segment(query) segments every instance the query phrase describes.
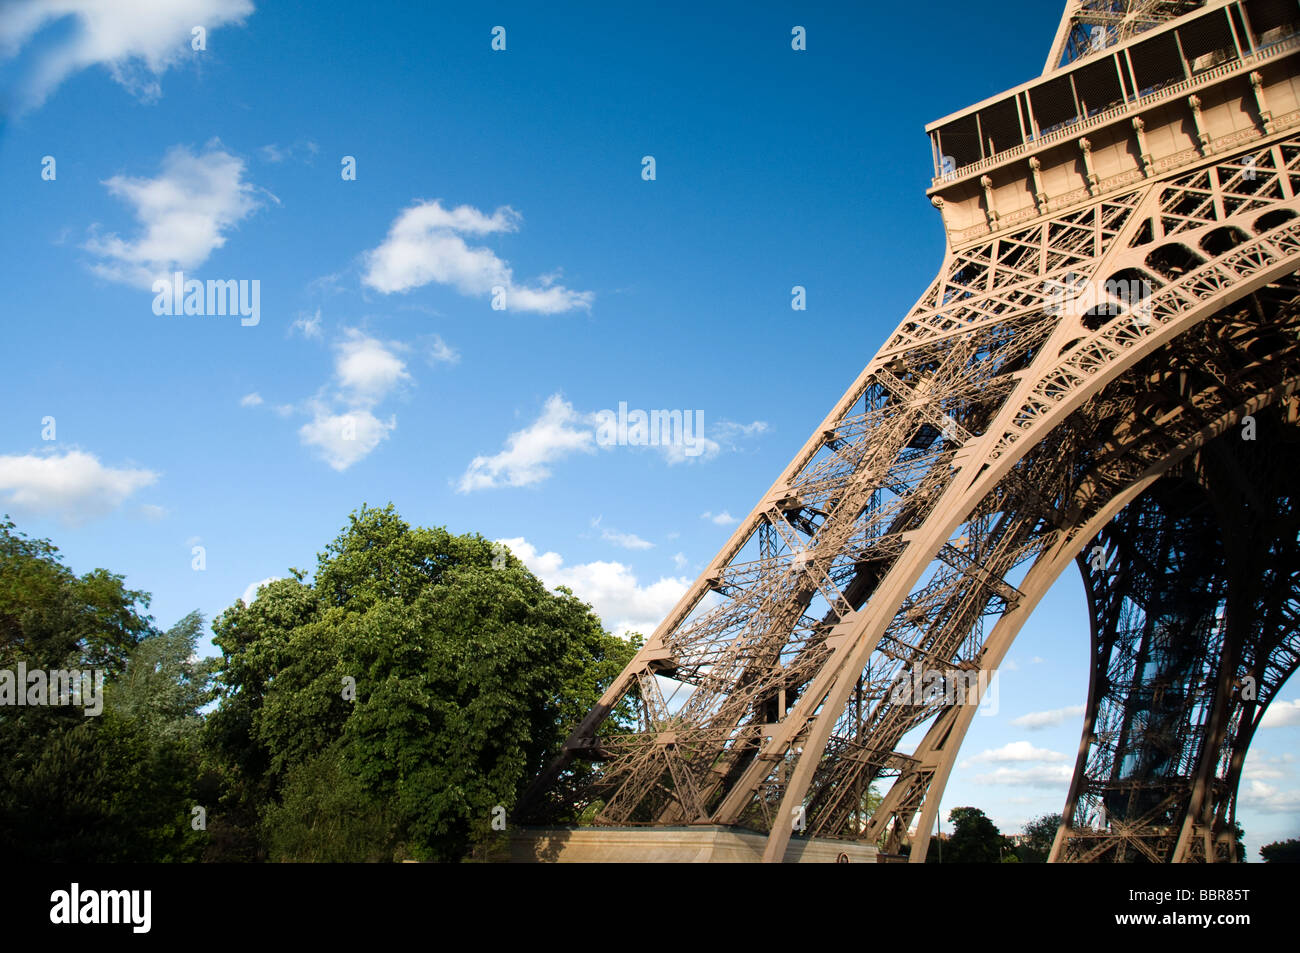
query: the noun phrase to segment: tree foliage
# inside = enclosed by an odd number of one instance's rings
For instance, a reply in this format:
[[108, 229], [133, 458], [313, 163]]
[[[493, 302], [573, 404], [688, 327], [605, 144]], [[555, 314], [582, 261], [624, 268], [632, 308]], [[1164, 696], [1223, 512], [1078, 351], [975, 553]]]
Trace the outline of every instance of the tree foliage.
[[1021, 844], [1015, 848], [1015, 855], [1020, 862], [1042, 863], [1047, 861], [1063, 816], [1058, 812], [1042, 815], [1026, 823], [1023, 830], [1024, 838]]
[[105, 675], [103, 711], [96, 717], [80, 706], [53, 704], [0, 709], [0, 857], [40, 861], [131, 861], [196, 859], [204, 838], [188, 824], [196, 790], [197, 754], [192, 744], [198, 712], [189, 702], [203, 699], [204, 672], [197, 668], [183, 698], [167, 690], [161, 671], [175, 671], [174, 647], [188, 644], [187, 660], [202, 623], [196, 616], [167, 633], [158, 633], [146, 612], [149, 595], [124, 587], [122, 577], [100, 569], [76, 577], [62, 562], [57, 549], [47, 541], [27, 539], [9, 519], [0, 520], [0, 668], [16, 671], [21, 662], [29, 670], [102, 670]]
[[953, 832], [943, 846], [943, 863], [999, 863], [1002, 859], [1002, 853], [1009, 845], [996, 826], [980, 809], [972, 807], [957, 807], [950, 811], [949, 818], [953, 825]]
[[1274, 842], [1260, 847], [1260, 855], [1265, 863], [1300, 863], [1300, 839], [1292, 839]]
[[[558, 752], [566, 734], [631, 656], [632, 645], [606, 634], [588, 606], [566, 591], [550, 592], [512, 556], [503, 568], [493, 568], [493, 546], [481, 536], [410, 527], [391, 507], [355, 511], [343, 532], [320, 553], [313, 581], [300, 572], [265, 587], [251, 606], [238, 602], [214, 621], [215, 641], [222, 651], [221, 706], [209, 721], [210, 739], [225, 759], [228, 790], [224, 804], [249, 837], [260, 837], [272, 856], [374, 859], [375, 832], [383, 828], [385, 849], [422, 859], [459, 860], [492, 837], [492, 819], [511, 807], [524, 785]], [[252, 832], [251, 810], [260, 803], [260, 833]]]

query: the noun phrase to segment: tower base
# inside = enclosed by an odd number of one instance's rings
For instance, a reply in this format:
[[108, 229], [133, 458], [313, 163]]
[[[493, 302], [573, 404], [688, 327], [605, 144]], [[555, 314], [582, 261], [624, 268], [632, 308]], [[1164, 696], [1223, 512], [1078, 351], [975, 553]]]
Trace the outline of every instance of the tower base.
[[[689, 827], [641, 827], [523, 828], [512, 831], [508, 861], [514, 863], [758, 863], [768, 839], [765, 835], [726, 826], [693, 826]], [[783, 861], [787, 863], [877, 863], [877, 848], [863, 842], [825, 838], [792, 838]]]

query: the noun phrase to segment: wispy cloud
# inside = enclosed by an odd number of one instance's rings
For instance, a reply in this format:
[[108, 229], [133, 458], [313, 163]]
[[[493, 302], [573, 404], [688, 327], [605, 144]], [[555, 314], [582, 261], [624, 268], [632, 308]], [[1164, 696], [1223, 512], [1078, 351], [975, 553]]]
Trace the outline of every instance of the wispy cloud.
[[620, 636], [636, 631], [648, 636], [675, 605], [690, 584], [690, 580], [680, 577], [662, 577], [653, 583], [642, 584], [630, 567], [618, 562], [601, 561], [565, 566], [563, 558], [556, 552], [541, 553], [523, 537], [499, 540], [550, 588], [562, 585], [571, 589], [578, 597], [592, 605], [606, 628]]
[[1259, 780], [1251, 780], [1239, 797], [1244, 805], [1266, 814], [1293, 814], [1300, 813], [1300, 790], [1284, 790]]
[[440, 336], [433, 335], [427, 350], [427, 356], [430, 363], [443, 363], [454, 364], [460, 361], [460, 354], [453, 348], [446, 344]]
[[[718, 452], [718, 443], [698, 435], [689, 440], [684, 426], [672, 427], [665, 424], [659, 438], [652, 438], [649, 428], [634, 440], [620, 442], [600, 437], [615, 430], [615, 413], [608, 410], [586, 413], [577, 410], [558, 393], [549, 397], [540, 416], [529, 426], [507, 436], [505, 449], [493, 456], [476, 456], [458, 482], [460, 492], [507, 486], [524, 486], [542, 481], [551, 475], [551, 465], [578, 452], [591, 453], [598, 449], [609, 452], [620, 448], [635, 451], [658, 450], [669, 465], [686, 461], [706, 460]], [[722, 513], [715, 517], [707, 513], [704, 517], [723, 525], [737, 521], [728, 514]], [[639, 441], [643, 438], [657, 442], [644, 444]]]
[[261, 405], [263, 401], [262, 397], [255, 391], [244, 396], [240, 401], [240, 406], [245, 407], [255, 407]]
[[1011, 720], [1011, 724], [1016, 726], [1035, 730], [1058, 725], [1068, 720], [1082, 717], [1085, 711], [1085, 706], [1080, 705], [1030, 713]]
[[738, 518], [731, 515], [728, 511], [725, 510], [715, 514], [710, 511], [703, 512], [700, 518], [711, 522], [720, 526], [726, 526], [733, 525], [739, 522]]
[[504, 205], [489, 215], [466, 204], [447, 210], [439, 200], [420, 202], [402, 212], [394, 221], [384, 242], [364, 255], [365, 271], [362, 281], [367, 286], [385, 294], [406, 291], [432, 283], [448, 286], [465, 296], [480, 297], [492, 294], [493, 287], [505, 290], [505, 310], [556, 313], [590, 308], [595, 295], [588, 291], [575, 291], [558, 283], [556, 274], [542, 276], [534, 284], [516, 283], [511, 266], [485, 246], [471, 247], [465, 239], [517, 231], [522, 217], [513, 209]]
[[337, 346], [335, 370], [338, 383], [352, 406], [370, 407], [381, 401], [397, 387], [412, 380], [404, 361], [397, 355], [400, 345], [382, 342], [355, 329], [348, 329]]
[[395, 413], [383, 420], [373, 412], [392, 392], [413, 381], [400, 354], [405, 347], [397, 342], [383, 342], [355, 329], [346, 329], [342, 338], [335, 344], [334, 387], [325, 389], [305, 405], [312, 419], [298, 430], [302, 445], [310, 447], [333, 469], [342, 472], [367, 456], [397, 428]]
[[278, 164], [291, 160], [298, 159], [310, 164], [319, 151], [319, 147], [317, 143], [311, 140], [301, 140], [291, 145], [283, 146], [274, 143], [262, 146], [258, 151], [262, 158], [270, 164]]
[[251, 583], [244, 591], [241, 597], [246, 605], [251, 605], [256, 599], [262, 586], [263, 587], [284, 577], [271, 576], [264, 579]]
[[974, 783], [1023, 787], [1059, 788], [1068, 784], [1072, 776], [1072, 768], [1066, 764], [1051, 765], [1043, 764], [1025, 768], [1001, 767], [990, 773], [981, 774], [974, 777]]
[[1036, 748], [1029, 741], [1015, 741], [996, 749], [988, 749], [968, 759], [968, 763], [1040, 762], [1060, 762], [1066, 760], [1066, 755], [1049, 749]]
[[300, 333], [304, 338], [313, 339], [319, 339], [322, 335], [321, 322], [321, 312], [319, 308], [312, 314], [301, 314], [293, 321], [290, 331]]
[[508, 435], [505, 449], [495, 455], [475, 457], [459, 481], [459, 492], [506, 486], [525, 486], [539, 482], [550, 476], [552, 464], [576, 452], [594, 452], [595, 435], [586, 418], [575, 411], [571, 404], [557, 394], [548, 399], [540, 416], [530, 426]]
[[1300, 698], [1292, 701], [1275, 700], [1270, 703], [1263, 716], [1260, 723], [1260, 728], [1271, 728], [1300, 725]]
[[330, 467], [340, 472], [347, 469], [368, 455], [396, 428], [396, 416], [391, 414], [387, 421], [382, 420], [366, 409], [351, 409], [339, 413], [333, 412], [322, 402], [311, 402], [312, 419], [298, 430], [302, 444], [314, 448]]
[[100, 235], [96, 225], [83, 248], [102, 259], [91, 267], [94, 272], [107, 279], [149, 289], [155, 280], [166, 278], [176, 269], [187, 270], [201, 266], [214, 251], [226, 244], [226, 233], [259, 207], [254, 186], [244, 180], [244, 162], [212, 142], [202, 154], [195, 154], [182, 145], [171, 148], [163, 159], [161, 175], [151, 179], [115, 176], [104, 182], [110, 193], [130, 205], [141, 227], [138, 237], [126, 240], [112, 233]]
[[63, 523], [74, 526], [110, 513], [136, 492], [157, 482], [158, 474], [146, 469], [104, 466], [94, 454], [74, 449], [55, 453], [0, 456], [0, 493], [7, 508], [40, 516], [57, 516]]
[[654, 547], [654, 544], [634, 534], [618, 532], [609, 528], [600, 526], [601, 518], [597, 517], [592, 522], [592, 527], [601, 529], [601, 539], [623, 548], [631, 550], [646, 550]]
[[200, 55], [192, 49], [192, 29], [201, 24], [208, 33], [227, 24], [241, 24], [255, 10], [249, 0], [31, 0], [9, 0], [0, 7], [0, 59], [11, 58], [33, 40], [42, 45], [36, 52], [32, 69], [23, 83], [21, 105], [27, 109], [38, 107], [68, 76], [95, 65], [105, 66], [114, 80], [143, 101], [153, 101], [161, 95], [160, 77], [169, 69], [189, 57]]

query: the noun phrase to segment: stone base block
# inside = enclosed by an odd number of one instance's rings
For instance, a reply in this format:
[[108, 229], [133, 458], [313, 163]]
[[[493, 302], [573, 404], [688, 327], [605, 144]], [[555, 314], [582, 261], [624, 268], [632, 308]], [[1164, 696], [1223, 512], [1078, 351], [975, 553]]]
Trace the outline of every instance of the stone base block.
[[[722, 826], [635, 828], [603, 827], [559, 828], [522, 828], [510, 834], [509, 863], [755, 863], [760, 861], [766, 842], [766, 835]], [[877, 863], [877, 849], [873, 846], [855, 841], [797, 837], [791, 839], [784, 858], [785, 863]]]

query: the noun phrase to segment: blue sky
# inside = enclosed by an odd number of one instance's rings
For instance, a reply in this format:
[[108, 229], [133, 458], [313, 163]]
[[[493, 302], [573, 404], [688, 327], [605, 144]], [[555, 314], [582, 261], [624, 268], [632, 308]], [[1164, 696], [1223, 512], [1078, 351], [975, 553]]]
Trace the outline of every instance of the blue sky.
[[[77, 572], [104, 565], [150, 593], [161, 626], [197, 608], [210, 619], [260, 581], [313, 565], [356, 506], [393, 502], [408, 521], [506, 540], [549, 584], [570, 584], [614, 628], [651, 631], [926, 287], [943, 257], [941, 222], [924, 195], [932, 162], [923, 124], [1038, 74], [1059, 18], [1057, 3], [929, 6], [750, 4], [610, 8], [495, 4], [487, 12], [429, 4], [299, 4], [226, 0], [119, 0], [106, 15], [93, 0], [66, 0], [64, 18], [43, 15], [52, 5], [17, 0], [0, 11], [0, 172], [5, 180], [0, 256], [6, 263], [5, 374], [0, 383], [0, 505], [26, 533], [53, 538]], [[1081, 588], [1068, 574], [1025, 628], [1001, 680], [998, 716], [976, 718], [943, 804], [982, 806], [1005, 831], [1062, 806], [1086, 693], [1087, 627]], [[1300, 691], [1287, 687], [1288, 710], [1258, 734], [1243, 785], [1242, 816], [1251, 846], [1300, 833], [1300, 783], [1292, 753], [1300, 736]], [[699, 453], [595, 444], [591, 416], [620, 405], [702, 411], [707, 439]], [[258, 281], [257, 324], [230, 315], [155, 315], [152, 281], [181, 267], [187, 278]], [[807, 28], [807, 51], [790, 50], [793, 25]], [[792, 286], [807, 288], [807, 310], [791, 311]], [[505, 51], [490, 48], [495, 25], [505, 26]], [[655, 157], [655, 180], [642, 179], [643, 156]]]

